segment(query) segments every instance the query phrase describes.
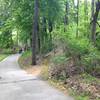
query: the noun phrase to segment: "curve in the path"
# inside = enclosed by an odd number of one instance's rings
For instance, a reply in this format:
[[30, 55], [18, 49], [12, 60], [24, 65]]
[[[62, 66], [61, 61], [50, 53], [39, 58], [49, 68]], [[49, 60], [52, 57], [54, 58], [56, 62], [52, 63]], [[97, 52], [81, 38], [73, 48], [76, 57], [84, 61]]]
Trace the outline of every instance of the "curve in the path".
[[16, 55], [12, 55], [8, 57], [8, 58], [1, 62], [0, 63], [0, 78], [1, 76], [0, 83], [0, 100], [74, 100], [70, 97], [65, 95], [52, 87], [51, 87], [45, 82], [37, 78], [36, 76], [28, 75], [25, 71], [21, 70], [17, 62], [19, 57], [19, 56], [17, 53]]

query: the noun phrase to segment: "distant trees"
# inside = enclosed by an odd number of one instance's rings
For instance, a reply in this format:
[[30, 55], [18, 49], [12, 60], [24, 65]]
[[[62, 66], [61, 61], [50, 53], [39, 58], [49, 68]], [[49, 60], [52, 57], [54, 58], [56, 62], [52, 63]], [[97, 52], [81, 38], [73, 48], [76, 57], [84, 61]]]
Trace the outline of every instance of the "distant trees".
[[[17, 42], [13, 42], [19, 40], [23, 46], [28, 47], [30, 47], [32, 50], [32, 64], [35, 65], [36, 63], [36, 55], [39, 54], [45, 54], [51, 51], [54, 47], [54, 42], [55, 38], [65, 40], [62, 38], [66, 38], [66, 41], [68, 41], [68, 37], [70, 37], [70, 39], [78, 37], [77, 39], [81, 38], [83, 39], [85, 38], [90, 40], [89, 36], [91, 36], [91, 38], [92, 42], [90, 43], [94, 42], [99, 45], [99, 37], [98, 35], [98, 40], [97, 42], [96, 39], [96, 32], [100, 31], [99, 30], [99, 21], [100, 1], [98, 0], [93, 0], [91, 2], [87, 0], [41, 0], [42, 1], [36, 0], [31, 1], [25, 0], [2, 0], [2, 6], [0, 6], [0, 13], [1, 11], [0, 18], [0, 38], [3, 39], [1, 36], [2, 36], [8, 33], [9, 30], [10, 34], [9, 40], [12, 41], [13, 41], [11, 45], [17, 44]], [[13, 31], [18, 34], [12, 34]], [[90, 23], [90, 18], [91, 20], [91, 24]], [[7, 5], [8, 3], [9, 1], [9, 5]], [[91, 30], [90, 28], [90, 24], [91, 26]], [[6, 13], [4, 12], [5, 10], [6, 12]], [[96, 5], [95, 2], [95, 1], [96, 1]], [[97, 48], [99, 47], [98, 45]], [[34, 11], [33, 9], [34, 7]]]
[[13, 3], [9, 3], [8, 5], [8, 0], [4, 0], [6, 1], [0, 1], [0, 47], [4, 48], [8, 48], [12, 47], [13, 43], [12, 34], [12, 30], [11, 26], [12, 26], [10, 22], [9, 23], [9, 19], [11, 16], [11, 11], [10, 13], [11, 10], [10, 5]]

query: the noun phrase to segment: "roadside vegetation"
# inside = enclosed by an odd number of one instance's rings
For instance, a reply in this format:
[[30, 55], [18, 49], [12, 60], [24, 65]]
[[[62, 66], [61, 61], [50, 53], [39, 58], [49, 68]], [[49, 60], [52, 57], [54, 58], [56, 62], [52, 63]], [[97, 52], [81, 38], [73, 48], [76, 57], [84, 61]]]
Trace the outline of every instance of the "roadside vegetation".
[[1, 61], [7, 57], [9, 55], [4, 54], [0, 54], [0, 61]]
[[12, 54], [12, 53], [11, 49], [0, 49], [0, 61], [1, 61], [7, 57], [11, 54]]
[[[75, 100], [98, 100], [100, 99], [99, 95], [100, 89], [100, 81], [98, 75], [97, 78], [94, 74], [94, 77], [91, 72], [90, 74], [91, 70], [89, 73], [78, 67], [73, 66], [73, 67], [70, 66], [71, 62], [66, 62], [71, 59], [67, 59], [65, 55], [59, 55], [55, 56], [52, 52], [46, 55], [45, 56], [47, 57], [43, 57], [41, 61], [41, 65], [39, 62], [39, 66], [41, 66], [36, 68], [39, 69], [39, 71], [41, 67], [41, 73], [40, 71], [39, 75], [43, 80], [48, 81], [48, 83], [52, 85], [60, 90], [66, 94], [69, 94], [75, 97]], [[22, 66], [20, 67], [24, 69], [29, 73], [30, 73], [34, 74], [34, 70], [33, 72], [26, 69], [35, 68], [31, 64], [31, 52], [29, 51], [23, 53], [19, 60], [19, 64]], [[97, 76], [97, 73], [96, 74]]]
[[14, 49], [10, 48], [0, 48], [0, 61], [1, 61], [7, 57], [12, 54], [14, 54], [18, 53], [19, 48]]

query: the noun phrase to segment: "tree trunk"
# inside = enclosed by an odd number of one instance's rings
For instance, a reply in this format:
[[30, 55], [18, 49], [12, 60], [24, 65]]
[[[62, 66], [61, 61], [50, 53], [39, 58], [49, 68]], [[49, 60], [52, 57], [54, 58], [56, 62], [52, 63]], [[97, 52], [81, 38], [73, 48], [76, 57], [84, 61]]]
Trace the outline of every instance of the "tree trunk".
[[66, 7], [65, 12], [66, 10], [65, 14], [64, 23], [64, 33], [66, 30], [66, 25], [68, 25], [68, 1], [66, 1], [66, 5], [65, 5]]
[[17, 30], [17, 46], [19, 46], [19, 35]]
[[76, 32], [76, 36], [77, 38], [79, 34], [78, 30], [79, 20], [79, 0], [77, 0], [77, 27]]
[[32, 39], [32, 65], [36, 65], [36, 46], [37, 42], [36, 44], [38, 31], [38, 26], [39, 12], [39, 1], [38, 0], [34, 0], [34, 19], [32, 20], [34, 20], [33, 24], [33, 28]]
[[45, 32], [47, 32], [46, 23], [46, 19], [47, 18], [43, 17], [42, 22], [43, 28], [43, 32], [47, 33]]
[[93, 20], [94, 12], [94, 10], [95, 0], [92, 0], [91, 3], [91, 20]]
[[50, 33], [49, 38], [49, 42], [50, 48], [49, 49], [53, 48], [52, 47], [52, 36], [51, 32], [53, 31], [53, 23], [50, 19], [48, 23], [49, 27], [49, 35]]
[[[96, 29], [97, 19], [99, 14], [100, 8], [100, 1], [98, 0], [96, 4], [96, 9], [95, 14], [93, 9], [94, 9], [93, 7], [92, 9], [92, 16], [91, 27], [92, 25], [91, 30], [91, 39], [95, 46], [96, 36]], [[93, 5], [92, 6], [94, 7], [94, 0], [92, 2]]]
[[87, 21], [88, 19], [88, 4], [87, 0], [84, 0], [84, 14], [85, 12], [84, 20]]
[[51, 20], [48, 21], [49, 29], [50, 34], [53, 30], [53, 24]]

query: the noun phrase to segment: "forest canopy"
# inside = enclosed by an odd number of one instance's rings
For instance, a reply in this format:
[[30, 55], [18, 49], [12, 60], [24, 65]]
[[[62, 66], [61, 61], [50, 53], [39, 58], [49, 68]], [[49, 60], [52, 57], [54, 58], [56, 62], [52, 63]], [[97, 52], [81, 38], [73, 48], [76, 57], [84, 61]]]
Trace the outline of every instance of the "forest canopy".
[[[63, 45], [63, 50], [66, 55], [70, 55], [74, 60], [74, 56], [80, 60], [82, 59], [87, 60], [88, 58], [88, 61], [95, 59], [99, 59], [100, 41], [100, 12], [99, 14], [100, 8], [100, 1], [98, 0], [28, 0], [30, 1], [22, 0], [0, 0], [0, 48], [12, 48], [15, 46], [23, 46], [32, 50], [32, 64], [36, 64], [36, 55], [39, 54], [45, 54], [55, 49], [55, 48], [59, 48]], [[97, 61], [93, 62], [93, 66], [97, 65]]]

